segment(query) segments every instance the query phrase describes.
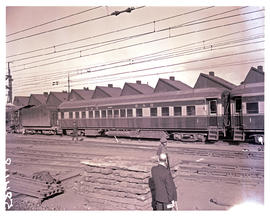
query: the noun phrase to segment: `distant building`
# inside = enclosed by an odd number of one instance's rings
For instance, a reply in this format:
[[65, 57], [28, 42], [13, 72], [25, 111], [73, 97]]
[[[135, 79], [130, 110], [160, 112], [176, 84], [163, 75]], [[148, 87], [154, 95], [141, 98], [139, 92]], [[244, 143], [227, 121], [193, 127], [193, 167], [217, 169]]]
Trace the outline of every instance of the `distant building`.
[[262, 66], [258, 66], [257, 69], [253, 67], [252, 66], [248, 73], [245, 79], [242, 83], [243, 84], [256, 83], [260, 82], [264, 82], [264, 73], [263, 68]]
[[237, 86], [219, 77], [215, 76], [213, 71], [212, 71], [208, 73], [210, 74], [209, 75], [202, 73], [201, 73], [194, 86], [194, 88], [208, 88], [212, 87], [219, 88], [224, 88], [230, 90], [236, 87]]
[[88, 100], [92, 99], [93, 94], [94, 92], [94, 90], [89, 90], [88, 86], [83, 89], [72, 89], [70, 94], [69, 95], [69, 101], [82, 100]]
[[92, 99], [103, 98], [112, 97], [116, 97], [120, 96], [122, 90], [120, 89], [122, 88], [117, 87], [113, 87], [113, 85], [112, 84], [108, 84], [108, 87], [102, 86], [96, 86], [96, 87], [93, 94]]
[[29, 97], [27, 96], [15, 96], [14, 99], [13, 104], [16, 106], [24, 106], [28, 105], [29, 99]]
[[171, 76], [170, 79], [159, 79], [156, 86], [154, 90], [154, 93], [165, 92], [174, 91], [189, 90], [193, 89], [191, 87], [180, 81], [176, 80], [175, 79], [175, 78]]
[[61, 104], [62, 102], [67, 101], [68, 101], [68, 93], [65, 91], [61, 92], [50, 92], [50, 93], [47, 99], [46, 104], [49, 105], [57, 106]]
[[48, 95], [48, 94], [49, 93], [45, 92], [42, 94], [31, 94], [29, 100], [28, 105], [38, 106], [42, 104], [46, 104], [47, 99]]
[[141, 81], [136, 81], [136, 83], [125, 83], [121, 93], [121, 96], [133, 95], [144, 94], [149, 94], [153, 93], [154, 89], [150, 86], [147, 84], [142, 84]]

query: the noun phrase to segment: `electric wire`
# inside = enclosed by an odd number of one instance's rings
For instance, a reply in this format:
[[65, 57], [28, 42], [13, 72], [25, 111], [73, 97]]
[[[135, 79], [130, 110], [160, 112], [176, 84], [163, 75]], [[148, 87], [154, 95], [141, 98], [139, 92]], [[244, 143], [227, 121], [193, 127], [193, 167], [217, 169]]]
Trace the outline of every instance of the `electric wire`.
[[[36, 36], [47, 33], [53, 32], [59, 30], [60, 30], [71, 27], [82, 24], [89, 22], [98, 20], [106, 18], [112, 16], [112, 14], [108, 15], [105, 15], [101, 16], [86, 20], [71, 24], [56, 28], [52, 29], [37, 33], [29, 35], [22, 37], [21, 37], [11, 40], [6, 41], [6, 43], [9, 43], [17, 41], [28, 38]], [[140, 9], [146, 6], [140, 6], [142, 7], [133, 8], [136, 9]]]
[[[137, 25], [135, 25], [128, 27], [120, 29], [115, 30], [113, 31], [107, 32], [92, 36], [76, 40], [63, 43], [48, 47], [38, 49], [25, 52], [21, 53], [19, 53], [7, 56], [7, 58], [15, 56], [22, 55], [26, 54], [43, 50], [52, 49], [53, 49], [56, 47], [58, 47], [66, 45], [71, 45], [69, 44], [75, 43], [86, 40], [93, 39], [98, 37], [105, 36], [110, 34], [117, 33], [124, 31], [129, 30], [140, 27], [155, 23], [163, 21], [177, 17], [193, 13], [205, 10], [207, 10], [214, 7], [215, 6], [210, 6], [212, 7], [209, 7], [198, 9], [172, 16], [157, 20], [152, 21]], [[241, 9], [245, 7], [240, 8]]]
[[99, 6], [85, 10], [75, 13], [62, 17], [49, 21], [43, 23], [27, 28], [11, 33], [6, 35], [6, 37], [7, 37], [20, 33], [30, 30], [31, 30], [35, 28], [50, 24], [64, 19], [72, 17], [78, 15], [85, 13], [89, 11], [91, 11], [102, 7], [103, 6]]
[[[80, 69], [69, 69], [63, 72], [63, 70], [54, 72], [44, 72], [44, 76], [55, 74], [62, 73], [60, 76], [63, 74], [66, 74], [67, 72], [76, 71], [82, 71], [95, 68], [102, 67], [110, 65], [119, 64], [123, 62], [129, 62], [132, 60], [137, 60], [144, 59], [151, 56], [166, 52], [171, 51], [173, 51], [177, 49], [182, 49], [186, 47], [192, 46], [203, 43], [203, 45], [207, 42], [209, 41], [218, 39], [233, 35], [240, 33], [241, 33], [256, 29], [265, 26], [263, 25], [259, 26], [257, 26], [252, 28], [244, 29], [245, 30], [236, 31], [225, 34], [210, 38], [199, 41], [186, 44], [182, 45], [178, 47], [175, 47], [171, 49], [162, 50], [154, 53], [149, 53], [145, 55], [135, 57], [127, 58], [129, 59], [120, 60], [103, 64], [96, 65], [92, 66], [85, 67]], [[25, 74], [22, 78], [26, 78]], [[42, 76], [42, 74], [38, 74], [41, 76]], [[34, 76], [30, 76], [31, 78]]]
[[242, 23], [247, 22], [258, 20], [264, 18], [264, 16], [262, 17], [260, 17], [248, 19], [240, 21], [216, 26], [198, 30], [194, 30], [189, 32], [183, 33], [168, 37], [164, 37], [153, 40], [143, 42], [130, 45], [126, 46], [124, 46], [99, 52], [83, 55], [79, 54], [81, 55], [78, 57], [69, 58], [56, 61], [43, 64], [39, 65], [37, 65], [13, 71], [14, 72], [16, 72], [34, 68], [39, 67], [45, 66], [58, 63], [72, 60], [84, 57], [91, 56], [104, 53], [110, 52], [118, 50], [132, 47], [145, 44], [151, 43], [163, 40], [170, 39], [177, 37], [200, 32], [211, 30], [218, 28], [225, 27]]
[[[18, 59], [13, 59], [12, 62], [20, 61], [38, 57], [50, 55], [58, 53], [65, 52], [72, 50], [79, 49], [92, 46], [95, 46], [95, 47], [87, 49], [76, 51], [82, 53], [83, 52], [102, 47], [109, 45], [127, 40], [133, 39], [139, 37], [145, 36], [150, 34], [163, 32], [166, 31], [176, 29], [181, 27], [185, 27], [200, 24], [207, 22], [218, 21], [216, 20], [231, 18], [236, 16], [240, 16], [259, 12], [264, 10], [262, 9], [254, 11], [248, 12], [247, 12], [239, 14], [227, 16], [219, 18], [204, 21], [200, 21], [211, 17], [213, 17], [222, 14], [220, 13], [202, 18], [196, 19], [192, 21], [186, 22], [179, 25], [174, 26], [157, 30], [150, 31], [139, 34], [137, 34], [120, 38], [90, 44], [77, 47], [70, 48], [59, 50], [55, 50], [55, 48], [54, 47], [54, 51], [48, 53], [36, 55]], [[13, 67], [17, 67], [35, 63], [53, 59], [74, 54], [74, 52], [72, 52], [66, 54], [48, 58], [43, 59], [19, 65]], [[233, 10], [230, 10], [226, 12], [230, 12]], [[96, 46], [97, 45], [98, 45], [101, 44], [100, 46]], [[224, 14], [225, 12], [221, 13]]]
[[[102, 74], [103, 75], [87, 78], [92, 80], [94, 79], [99, 78], [101, 77], [104, 78], [111, 76], [115, 76], [120, 74], [124, 74], [132, 72], [143, 71], [141, 70], [135, 70], [133, 71], [128, 71], [119, 73], [115, 73], [106, 75]], [[221, 49], [225, 49], [235, 47], [235, 46], [227, 46], [222, 48], [218, 48], [216, 49], [211, 47], [210, 50], [205, 51], [201, 51], [203, 52], [216, 51], [214, 50]], [[184, 53], [180, 55], [183, 56], [188, 55], [202, 53], [199, 51], [194, 51], [186, 54]], [[145, 68], [143, 69], [144, 71], [151, 70], [158, 68], [163, 68], [162, 64], [161, 66], [153, 67], [149, 68]], [[179, 65], [179, 63], [172, 63], [174, 64], [167, 65], [164, 67], [169, 67], [177, 65]], [[247, 44], [242, 44], [238, 45], [235, 45], [238, 46], [249, 45]], [[262, 51], [263, 49], [259, 50], [250, 50], [253, 51]], [[36, 84], [36, 83], [30, 83], [24, 85]], [[190, 62], [188, 60], [187, 62], [183, 64], [186, 64]], [[52, 79], [51, 77], [47, 80], [51, 80]], [[256, 42], [250, 42], [253, 44]], [[96, 71], [92, 71], [91, 73], [95, 72]], [[243, 52], [244, 54], [247, 52]], [[140, 62], [144, 62], [146, 61], [142, 61]], [[208, 60], [208, 58], [205, 59]], [[227, 44], [222, 44], [225, 45]], [[219, 56], [222, 57], [224, 56]], [[98, 71], [100, 70], [95, 70]], [[81, 79], [84, 80], [86, 79]], [[237, 54], [239, 54], [238, 52]], [[182, 64], [181, 62], [180, 64]], [[43, 81], [44, 83], [44, 80]]]
[[[148, 77], [156, 75], [168, 74], [185, 72], [192, 71], [207, 69], [220, 68], [231, 66], [234, 66], [248, 64], [259, 63], [264, 62], [264, 59], [262, 58], [260, 59], [258, 59], [244, 60], [240, 62], [239, 61], [235, 62], [232, 62], [213, 65], [202, 66], [194, 68], [187, 68], [184, 70], [167, 71], [167, 72], [162, 71], [162, 72], [147, 74], [132, 76], [118, 77], [114, 79], [109, 79], [101, 81], [92, 81], [87, 83], [87, 84], [91, 84], [102, 83], [120, 80], [127, 79], [141, 78]], [[38, 89], [33, 89], [33, 87], [31, 86], [26, 87], [28, 88], [24, 88], [24, 91], [28, 89], [31, 89], [30, 93]], [[60, 87], [61, 89], [67, 87], [66, 85], [62, 85], [64, 86], [60, 86], [56, 87], [58, 88], [58, 91]], [[51, 89], [51, 85], [46, 86], [44, 86], [49, 88], [47, 89]], [[83, 84], [81, 83], [77, 83], [76, 86]], [[16, 92], [18, 88], [19, 91], [21, 89], [17, 87]], [[83, 82], [84, 87], [85, 86], [85, 82]], [[74, 85], [71, 85], [71, 87], [74, 87]]]

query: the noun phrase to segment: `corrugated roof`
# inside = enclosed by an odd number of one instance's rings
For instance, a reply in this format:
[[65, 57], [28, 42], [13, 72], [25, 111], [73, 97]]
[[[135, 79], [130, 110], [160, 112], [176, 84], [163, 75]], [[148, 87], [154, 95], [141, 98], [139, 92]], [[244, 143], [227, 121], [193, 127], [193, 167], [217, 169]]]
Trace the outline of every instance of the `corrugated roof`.
[[[201, 72], [199, 77], [204, 77], [219, 84], [228, 89], [232, 89], [236, 87], [237, 86], [219, 77], [206, 74], [202, 73]], [[199, 81], [199, 78], [198, 79]]]
[[32, 95], [35, 99], [36, 99], [42, 104], [46, 104], [47, 96], [48, 95], [40, 94], [31, 94], [31, 95], [29, 99], [30, 99]]
[[[254, 67], [251, 67], [245, 78], [246, 79], [242, 82], [245, 83], [251, 83], [264, 82], [264, 72], [262, 68], [262, 66], [259, 66], [258, 65], [258, 69]], [[261, 67], [261, 69], [259, 69], [259, 67]]]
[[184, 83], [178, 80], [164, 79], [160, 78], [159, 80], [163, 81], [164, 82], [170, 86], [174, 87], [176, 90], [181, 90], [192, 89], [191, 87]]
[[68, 99], [68, 93], [66, 92], [50, 92], [50, 95], [53, 95], [62, 102], [65, 101], [69, 100]]
[[19, 105], [23, 106], [26, 106], [28, 104], [29, 98], [28, 96], [15, 96], [14, 98], [14, 102], [15, 104], [15, 100], [16, 100], [22, 104]]
[[131, 83], [125, 83], [124, 87], [121, 94], [121, 96], [124, 90], [126, 85], [132, 87], [136, 92], [137, 90], [138, 94], [149, 94], [153, 93], [154, 89], [155, 88], [153, 88], [147, 84]]
[[72, 91], [73, 91], [83, 98], [84, 100], [88, 100], [92, 98], [94, 91], [94, 90], [77, 89], [72, 89]]
[[118, 87], [110, 87], [102, 86], [98, 86], [97, 85], [96, 90], [99, 89], [103, 92], [110, 97], [116, 97], [120, 96], [122, 89]]

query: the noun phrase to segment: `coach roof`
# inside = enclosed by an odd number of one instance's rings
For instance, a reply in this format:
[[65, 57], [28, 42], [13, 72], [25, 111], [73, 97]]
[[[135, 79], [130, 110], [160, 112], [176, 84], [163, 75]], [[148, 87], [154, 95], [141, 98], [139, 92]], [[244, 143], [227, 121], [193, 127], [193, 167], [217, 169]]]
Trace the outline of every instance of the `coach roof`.
[[185, 91], [166, 92], [156, 93], [146, 95], [140, 94], [142, 95], [137, 95], [123, 96], [111, 98], [107, 98], [93, 99], [86, 101], [73, 101], [63, 102], [59, 107], [59, 109], [73, 108], [72, 109], [76, 108], [96, 106], [103, 105], [101, 106], [123, 105], [134, 104], [145, 103], [166, 102], [182, 100], [190, 100], [210, 98], [216, 98], [220, 97], [224, 89], [218, 88], [204, 88], [202, 89], [193, 89]]

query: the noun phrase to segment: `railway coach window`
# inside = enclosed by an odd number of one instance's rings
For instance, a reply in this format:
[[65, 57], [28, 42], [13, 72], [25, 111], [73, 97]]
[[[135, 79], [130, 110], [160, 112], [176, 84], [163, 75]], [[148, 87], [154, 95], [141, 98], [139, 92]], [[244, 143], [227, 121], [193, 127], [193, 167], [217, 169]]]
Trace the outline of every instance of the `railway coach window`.
[[86, 118], [86, 112], [84, 110], [82, 113], [82, 118]]
[[180, 107], [174, 107], [174, 116], [181, 116], [182, 114], [182, 108]]
[[257, 115], [258, 111], [258, 103], [256, 102], [254, 103], [246, 103], [246, 107], [247, 111], [248, 114], [252, 114], [256, 113]]
[[95, 113], [95, 118], [100, 118], [100, 111], [96, 110]]
[[108, 118], [112, 118], [112, 110], [108, 110]]
[[242, 109], [242, 99], [240, 98], [236, 98], [235, 101], [235, 111], [238, 113], [240, 113]]
[[127, 109], [127, 117], [132, 117], [133, 116], [132, 109]]
[[89, 118], [93, 118], [93, 111], [89, 111]]
[[209, 102], [210, 106], [210, 113], [212, 114], [216, 114], [217, 112], [217, 101], [216, 100], [212, 100]]
[[157, 116], [157, 108], [151, 108], [150, 111], [150, 115], [153, 116]]
[[126, 117], [126, 110], [125, 109], [121, 109], [120, 112], [120, 116], [122, 117]]
[[115, 118], [119, 118], [119, 110], [114, 110], [114, 116]]
[[79, 117], [79, 112], [75, 112], [75, 118], [78, 119]]
[[187, 111], [187, 115], [190, 116], [195, 115], [195, 106], [188, 106], [186, 107]]
[[69, 119], [73, 119], [73, 112], [69, 112]]
[[136, 117], [142, 117], [142, 109], [140, 108], [141, 109], [136, 109]]
[[106, 110], [102, 110], [101, 114], [102, 116], [102, 118], [106, 118]]
[[162, 107], [162, 116], [169, 116], [169, 107]]

